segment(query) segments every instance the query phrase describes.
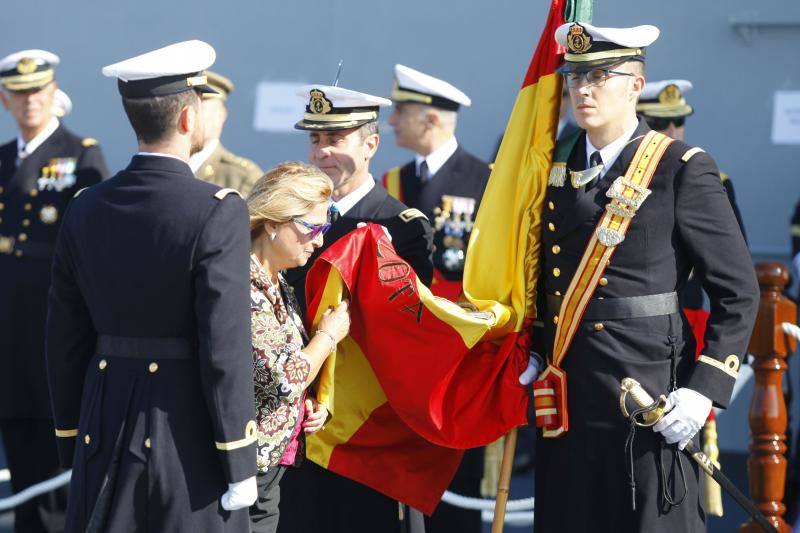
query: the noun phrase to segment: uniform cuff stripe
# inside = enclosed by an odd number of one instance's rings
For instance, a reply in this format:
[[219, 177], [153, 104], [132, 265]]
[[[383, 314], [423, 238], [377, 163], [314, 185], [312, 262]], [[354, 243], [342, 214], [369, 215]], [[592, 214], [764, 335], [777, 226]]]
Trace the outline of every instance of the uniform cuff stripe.
[[700, 355], [698, 358], [698, 362], [704, 363], [712, 366], [724, 372], [735, 379], [738, 377], [739, 359], [735, 354], [731, 354], [723, 362], [705, 355]]
[[245, 437], [236, 441], [222, 442], [215, 442], [216, 448], [223, 451], [230, 451], [245, 447], [257, 441], [257, 427], [256, 422], [251, 420], [248, 423], [245, 429]]

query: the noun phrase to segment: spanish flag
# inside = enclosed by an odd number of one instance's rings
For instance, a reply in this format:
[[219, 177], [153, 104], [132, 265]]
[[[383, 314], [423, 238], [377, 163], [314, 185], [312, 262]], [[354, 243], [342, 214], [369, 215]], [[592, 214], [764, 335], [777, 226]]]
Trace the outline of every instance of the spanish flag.
[[459, 304], [433, 295], [394, 249], [382, 228], [372, 225], [355, 230], [331, 246], [318, 258], [307, 277], [307, 317], [314, 327], [326, 309], [349, 297], [352, 322], [350, 335], [324, 365], [317, 386], [317, 398], [328, 406], [332, 416], [323, 430], [307, 438], [307, 457], [317, 464], [430, 514], [453, 477], [464, 449], [490, 444], [514, 427], [527, 423], [528, 391], [517, 382], [528, 361], [530, 323], [535, 315], [535, 289], [539, 268], [541, 210], [555, 141], [561, 94], [560, 77], [555, 73], [562, 60], [552, 35], [564, 19], [565, 0], [553, 0], [546, 25], [513, 110], [472, 234], [465, 268], [464, 294]]

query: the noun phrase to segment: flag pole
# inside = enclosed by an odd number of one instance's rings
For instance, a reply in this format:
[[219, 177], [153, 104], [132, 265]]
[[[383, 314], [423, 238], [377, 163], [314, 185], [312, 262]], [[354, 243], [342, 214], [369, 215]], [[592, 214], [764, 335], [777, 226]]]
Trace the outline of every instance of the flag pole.
[[505, 438], [496, 498], [494, 514], [491, 533], [502, 533], [504, 526], [506, 508], [510, 489], [510, 482], [512, 471], [517, 438], [517, 427], [511, 429]]

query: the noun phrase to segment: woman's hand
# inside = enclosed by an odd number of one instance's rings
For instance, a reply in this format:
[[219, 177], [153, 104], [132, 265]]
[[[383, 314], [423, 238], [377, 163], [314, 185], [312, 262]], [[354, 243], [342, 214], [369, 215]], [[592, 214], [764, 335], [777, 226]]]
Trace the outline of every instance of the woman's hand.
[[347, 300], [343, 301], [334, 309], [329, 309], [325, 311], [318, 325], [318, 331], [323, 331], [333, 338], [337, 344], [346, 337], [349, 331], [350, 323], [350, 318]]
[[303, 429], [306, 434], [311, 434], [316, 432], [323, 428], [328, 416], [328, 410], [324, 405], [311, 398], [307, 398], [305, 401], [306, 417], [303, 423]]

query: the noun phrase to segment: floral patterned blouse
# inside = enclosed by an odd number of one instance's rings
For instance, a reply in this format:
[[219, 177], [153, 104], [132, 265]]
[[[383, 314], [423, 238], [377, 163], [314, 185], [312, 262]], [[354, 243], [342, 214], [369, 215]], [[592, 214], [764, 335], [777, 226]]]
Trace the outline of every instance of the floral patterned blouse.
[[298, 312], [299, 307], [288, 285], [282, 277], [278, 276], [280, 288], [273, 285], [253, 254], [250, 265], [252, 333], [258, 449], [257, 461], [259, 472], [265, 472], [269, 468], [279, 465], [296, 465], [303, 459], [302, 422], [304, 418], [305, 383], [310, 370], [310, 364], [301, 350], [307, 337]]

